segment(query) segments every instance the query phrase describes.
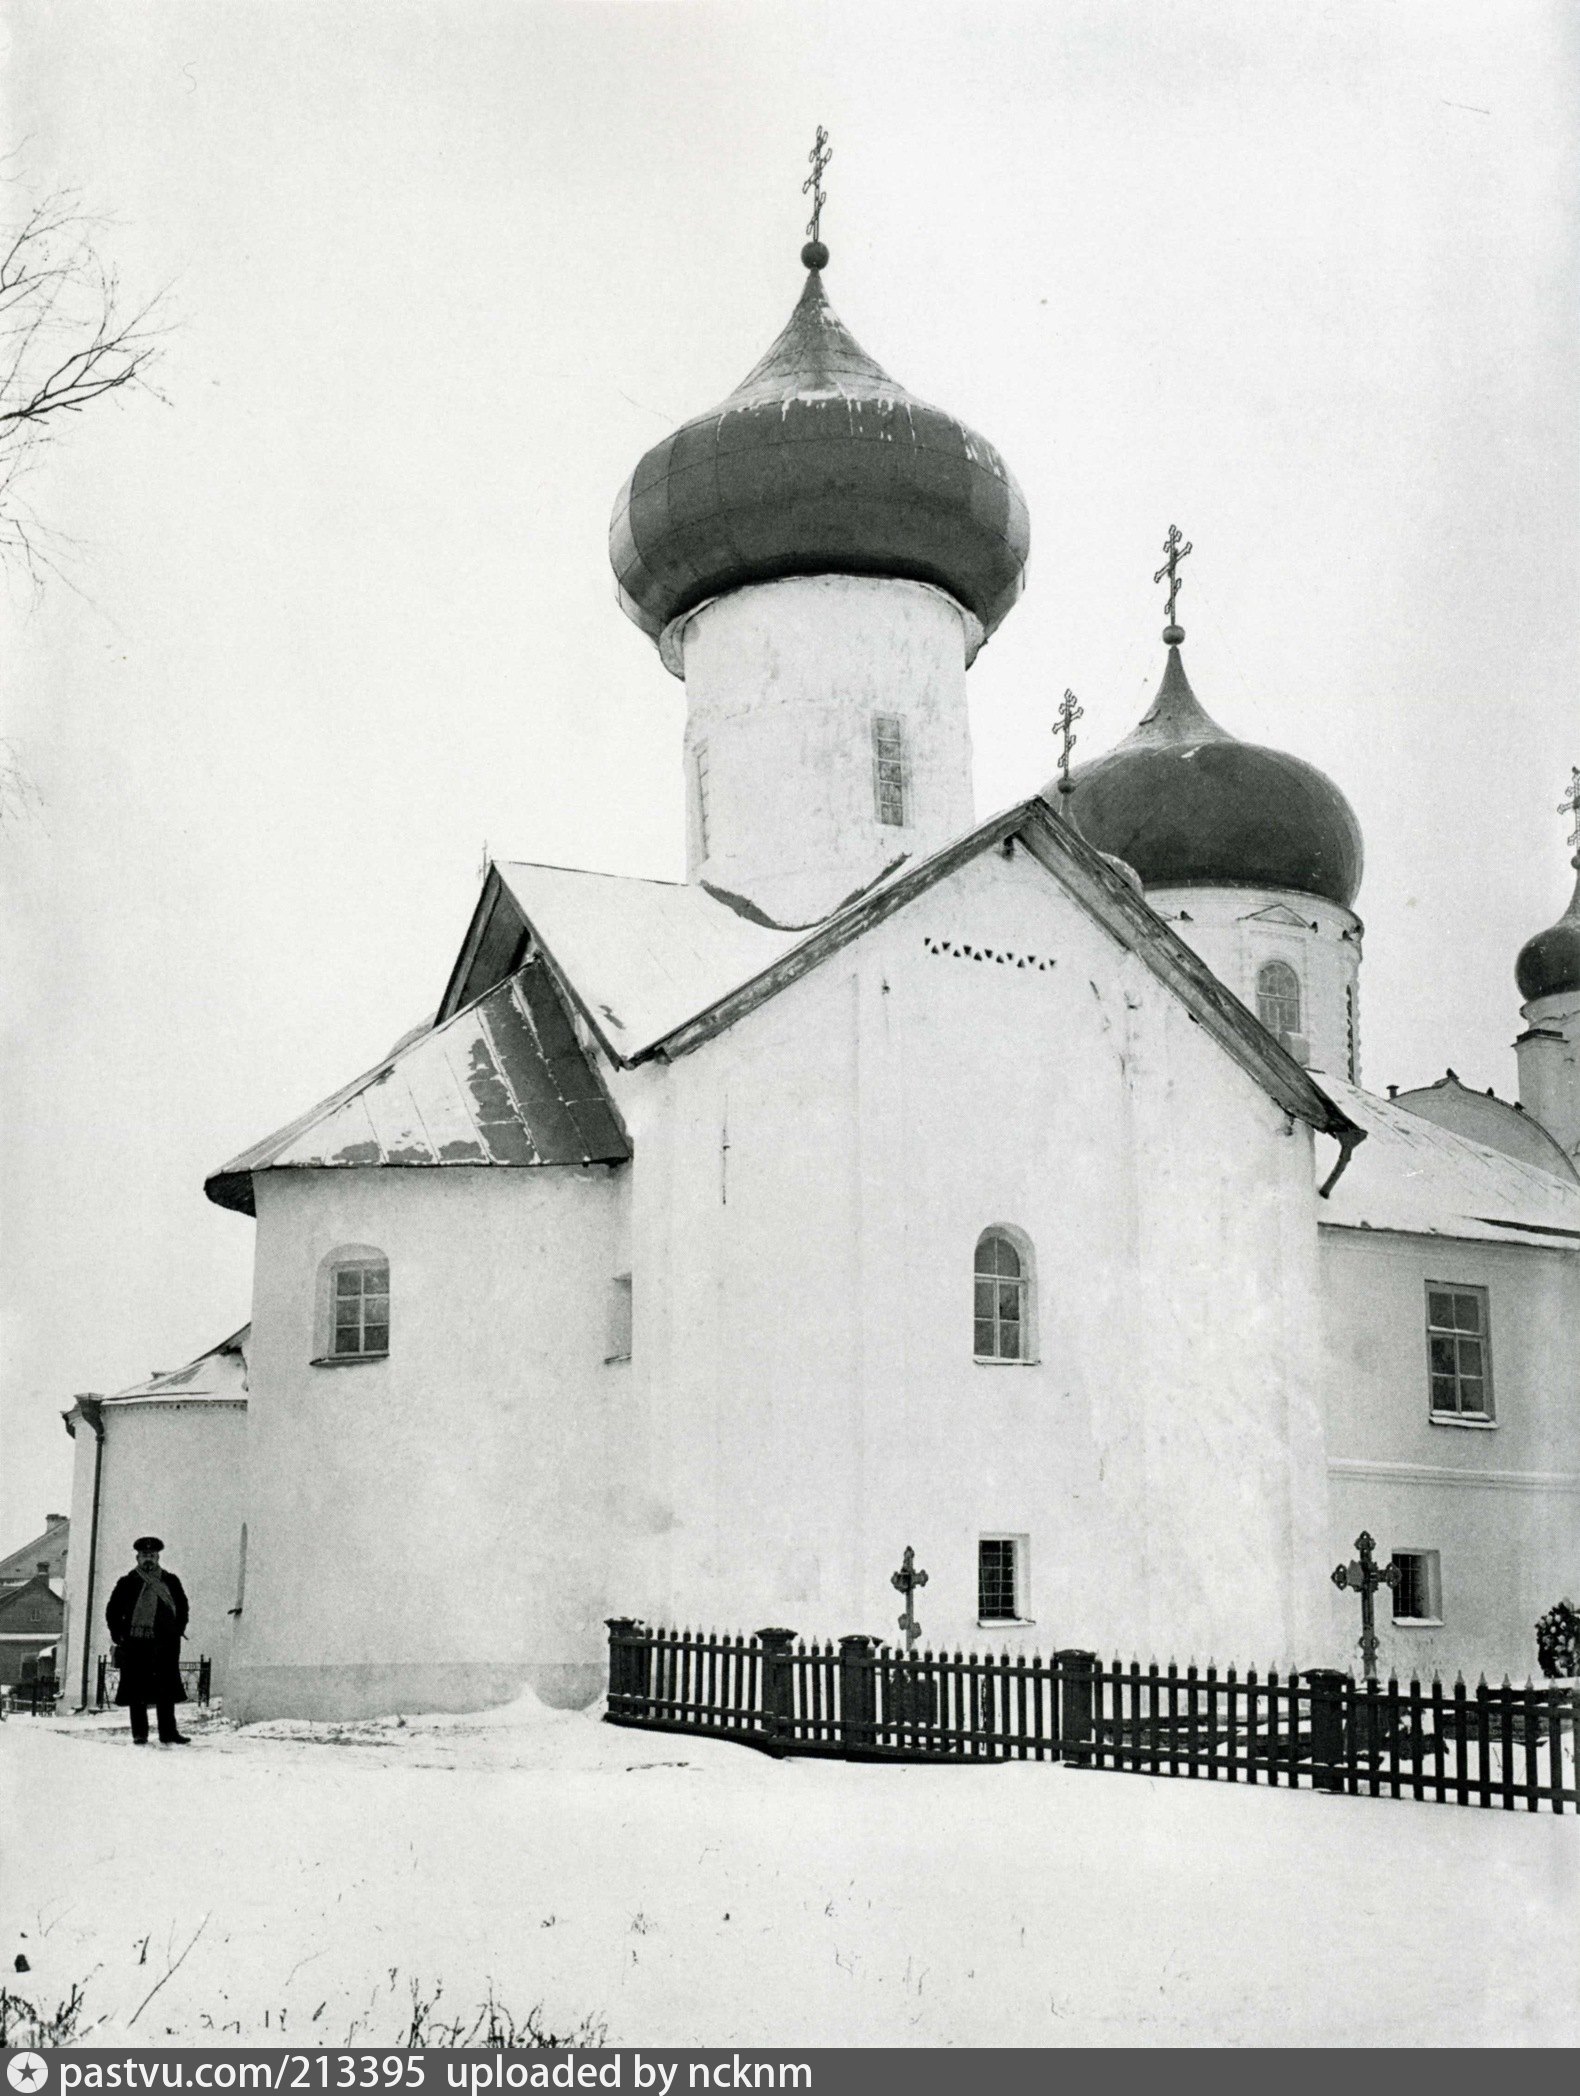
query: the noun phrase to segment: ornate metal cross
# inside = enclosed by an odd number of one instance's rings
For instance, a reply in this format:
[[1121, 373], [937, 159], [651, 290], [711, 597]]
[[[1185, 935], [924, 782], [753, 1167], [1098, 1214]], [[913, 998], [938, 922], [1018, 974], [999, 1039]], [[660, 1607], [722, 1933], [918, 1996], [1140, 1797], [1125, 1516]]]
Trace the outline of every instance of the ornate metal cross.
[[1574, 817], [1574, 827], [1570, 832], [1567, 840], [1571, 845], [1580, 846], [1580, 767], [1573, 767], [1569, 792], [1558, 805], [1558, 813]]
[[1401, 1575], [1399, 1565], [1391, 1563], [1385, 1568], [1378, 1566], [1373, 1559], [1374, 1539], [1363, 1530], [1356, 1540], [1358, 1559], [1336, 1567], [1331, 1575], [1334, 1585], [1341, 1590], [1350, 1589], [1360, 1592], [1362, 1611], [1362, 1635], [1359, 1641], [1367, 1681], [1376, 1681], [1378, 1641], [1375, 1629], [1374, 1595], [1380, 1587], [1397, 1588]]
[[1062, 739], [1059, 760], [1059, 792], [1066, 795], [1073, 790], [1069, 775], [1071, 752], [1077, 739], [1073, 729], [1074, 722], [1084, 716], [1084, 708], [1079, 704], [1073, 691], [1067, 688], [1062, 703], [1057, 710], [1053, 732]]
[[913, 1548], [908, 1544], [904, 1550], [901, 1569], [891, 1575], [891, 1585], [905, 1596], [905, 1610], [897, 1620], [905, 1636], [907, 1654], [913, 1650], [921, 1627], [914, 1614], [914, 1600], [915, 1590], [926, 1585], [929, 1577], [927, 1571], [915, 1569]]
[[1192, 552], [1192, 545], [1188, 542], [1181, 544], [1182, 535], [1177, 525], [1170, 525], [1164, 545], [1165, 562], [1154, 575], [1154, 583], [1161, 582], [1166, 575], [1169, 581], [1167, 604], [1167, 622], [1174, 626], [1176, 602], [1181, 583], [1178, 573], [1178, 563]]
[[813, 172], [802, 184], [803, 193], [811, 193], [813, 197], [812, 214], [805, 231], [813, 242], [820, 240], [820, 216], [826, 197], [821, 185], [822, 175], [832, 158], [832, 150], [828, 145], [828, 136], [825, 129], [819, 124], [813, 150], [808, 156]]

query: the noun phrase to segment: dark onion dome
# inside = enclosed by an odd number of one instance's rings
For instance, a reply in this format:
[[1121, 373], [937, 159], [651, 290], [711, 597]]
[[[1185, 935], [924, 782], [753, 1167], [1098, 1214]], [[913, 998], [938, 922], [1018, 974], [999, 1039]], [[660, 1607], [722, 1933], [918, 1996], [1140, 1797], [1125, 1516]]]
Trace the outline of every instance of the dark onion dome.
[[[1364, 850], [1359, 825], [1344, 795], [1318, 769], [1295, 756], [1236, 739], [1205, 714], [1189, 683], [1175, 643], [1153, 705], [1133, 732], [1105, 755], [1073, 771], [1066, 806], [1076, 827], [1093, 846], [1135, 867], [1147, 889], [1172, 886], [1233, 886], [1293, 890], [1349, 907], [1360, 886]], [[1057, 781], [1044, 788], [1044, 797], [1058, 805]], [[1169, 627], [1165, 639], [1184, 638], [1178, 627]]]
[[[1527, 1003], [1549, 996], [1580, 991], [1580, 878], [1566, 910], [1556, 923], [1532, 937], [1522, 948], [1516, 962], [1516, 981], [1522, 997]], [[1580, 855], [1572, 862], [1580, 870]]]
[[609, 551], [625, 613], [655, 640], [677, 616], [734, 587], [791, 576], [832, 573], [915, 579], [948, 591], [979, 623], [969, 653], [999, 625], [1022, 589], [1029, 539], [1028, 513], [1021, 492], [996, 449], [957, 419], [919, 400], [893, 381], [858, 345], [828, 304], [819, 268], [812, 268], [791, 320], [767, 354], [724, 402], [665, 437], [644, 456], [614, 506]]

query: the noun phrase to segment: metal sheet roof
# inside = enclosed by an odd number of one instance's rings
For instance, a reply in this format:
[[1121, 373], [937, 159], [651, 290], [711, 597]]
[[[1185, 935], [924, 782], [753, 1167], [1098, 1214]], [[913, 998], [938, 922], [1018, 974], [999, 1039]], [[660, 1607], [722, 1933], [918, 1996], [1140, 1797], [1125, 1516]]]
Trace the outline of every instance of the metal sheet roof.
[[1551, 1246], [1580, 1251], [1580, 1184], [1504, 1153], [1323, 1073], [1321, 1086], [1368, 1135], [1324, 1205], [1320, 1220], [1334, 1226]]
[[543, 963], [536, 958], [447, 1021], [409, 1037], [389, 1058], [284, 1128], [234, 1159], [206, 1182], [211, 1200], [252, 1214], [252, 1173], [263, 1169], [374, 1166], [531, 1166], [623, 1161], [631, 1152], [605, 1091], [586, 1059]]
[[250, 1323], [183, 1366], [170, 1371], [158, 1371], [102, 1400], [105, 1405], [194, 1400], [245, 1400], [248, 1388], [246, 1351], [250, 1338]]
[[519, 862], [500, 862], [496, 870], [516, 906], [583, 1003], [598, 1030], [621, 1058], [631, 1058], [775, 963], [805, 937], [804, 930], [771, 928], [755, 922], [702, 886], [613, 876]]

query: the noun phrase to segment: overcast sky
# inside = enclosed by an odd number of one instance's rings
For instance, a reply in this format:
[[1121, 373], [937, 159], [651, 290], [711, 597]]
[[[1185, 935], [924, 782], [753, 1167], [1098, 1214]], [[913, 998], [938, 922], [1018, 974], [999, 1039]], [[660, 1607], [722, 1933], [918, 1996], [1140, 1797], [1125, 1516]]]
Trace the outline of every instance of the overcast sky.
[[1517, 946], [1559, 913], [1571, 883], [1557, 802], [1580, 751], [1577, 692], [1576, 9], [1525, 3], [1038, 0], [1032, 5], [656, 5], [12, 4], [5, 10], [7, 120], [32, 190], [69, 182], [119, 222], [104, 238], [133, 290], [175, 285], [164, 392], [83, 416], [34, 490], [50, 521], [76, 541], [68, 586], [9, 592], [3, 704], [41, 807], [0, 834], [7, 932], [0, 1550], [68, 1504], [67, 1403], [185, 1360], [248, 1316], [252, 1224], [203, 1200], [205, 1173], [357, 1072], [436, 1004], [474, 899], [482, 851], [625, 872], [682, 870], [681, 691], [615, 605], [605, 546], [611, 501], [644, 448], [733, 387], [781, 327], [800, 288], [804, 161], [818, 122], [830, 129], [827, 288], [842, 318], [900, 382], [972, 421], [1002, 449], [1028, 495], [1034, 539], [1027, 593], [970, 675], [980, 813], [1034, 789], [1052, 769], [1051, 710], [1073, 684], [1087, 758], [1131, 727], [1161, 672], [1159, 542], [1175, 520], [1195, 543], [1180, 604], [1196, 691], [1227, 728], [1318, 761], [1352, 797], [1366, 836], [1362, 1062], [1373, 1087], [1459, 1074], [1513, 1095]]

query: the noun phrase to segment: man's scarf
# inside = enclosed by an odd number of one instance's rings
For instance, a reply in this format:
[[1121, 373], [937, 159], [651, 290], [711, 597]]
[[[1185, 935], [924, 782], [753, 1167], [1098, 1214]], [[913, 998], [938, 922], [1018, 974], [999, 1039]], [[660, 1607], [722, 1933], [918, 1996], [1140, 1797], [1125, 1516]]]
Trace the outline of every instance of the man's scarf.
[[173, 1617], [176, 1613], [174, 1599], [159, 1570], [149, 1570], [140, 1566], [136, 1568], [143, 1585], [134, 1608], [131, 1627], [131, 1636], [144, 1638], [153, 1636], [158, 1608], [161, 1600], [170, 1610]]

